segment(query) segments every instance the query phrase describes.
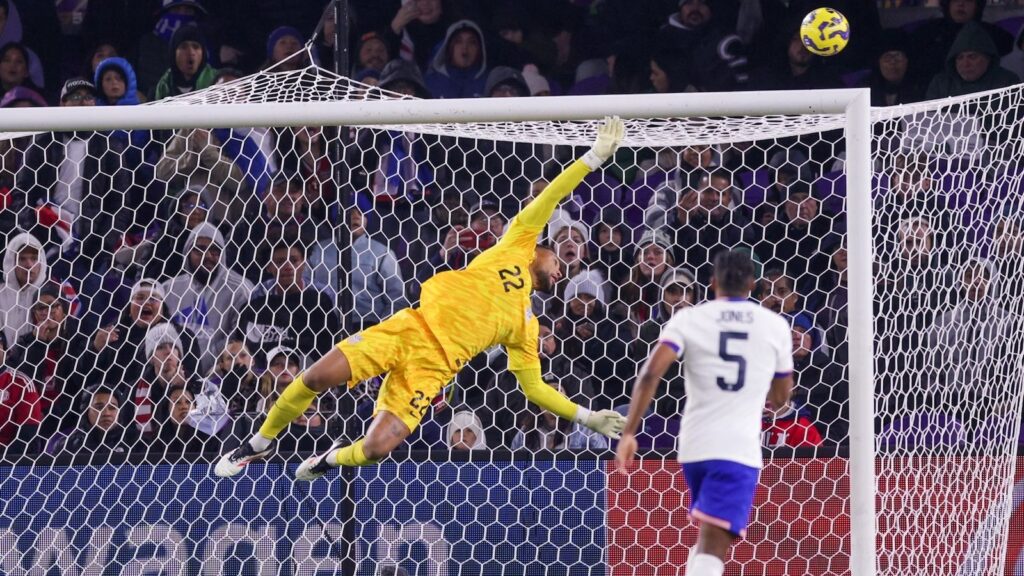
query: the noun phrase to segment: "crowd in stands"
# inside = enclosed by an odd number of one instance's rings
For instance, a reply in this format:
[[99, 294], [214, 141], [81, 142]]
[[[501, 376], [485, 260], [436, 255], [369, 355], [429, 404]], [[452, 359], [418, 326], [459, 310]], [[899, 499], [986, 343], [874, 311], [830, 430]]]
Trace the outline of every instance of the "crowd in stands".
[[[250, 437], [284, 387], [337, 341], [418, 302], [420, 285], [437, 272], [462, 268], [498, 240], [517, 210], [539, 192], [575, 153], [571, 148], [379, 130], [298, 127], [283, 128], [45, 133], [0, 141], [0, 234], [4, 248], [0, 311], [0, 454], [214, 453]], [[758, 143], [621, 151], [610, 167], [591, 175], [557, 213], [540, 239], [554, 248], [567, 274], [552, 294], [535, 294], [544, 377], [579, 404], [626, 410], [633, 378], [672, 312], [710, 298], [711, 260], [723, 248], [747, 248], [757, 263], [759, 280], [752, 298], [790, 320], [798, 387], [794, 404], [764, 415], [766, 448], [846, 443], [849, 364], [847, 337], [845, 213], [839, 187], [843, 141], [827, 134]], [[874, 106], [889, 106], [1016, 85], [1024, 71], [1022, 35], [982, 20], [986, 0], [943, 0], [934, 19], [884, 30], [874, 1], [831, 0], [856, 30], [846, 51], [826, 61], [804, 50], [797, 32], [800, 18], [819, 2], [770, 0], [504, 0], [352, 0], [352, 79], [420, 99], [870, 87]], [[333, 12], [321, 2], [177, 0], [92, 0], [77, 2], [0, 1], [0, 107], [127, 106], [188, 94], [260, 73], [269, 75], [334, 64]], [[972, 378], [1015, 374], [1011, 343], [1024, 308], [1023, 218], [1012, 203], [975, 230], [956, 221], [943, 196], [941, 163], [920, 153], [895, 153], [876, 185], [879, 313], [878, 364], [884, 386], [904, 405], [928, 405], [933, 390], [969, 397]], [[409, 444], [413, 448], [562, 450], [609, 450], [607, 439], [529, 406], [506, 366], [502, 349], [476, 357], [435, 400]], [[323, 451], [338, 437], [361, 437], [382, 380], [377, 378], [323, 396], [282, 435], [278, 450]], [[957, 442], [1004, 427], [973, 414], [929, 413], [906, 422], [884, 422], [890, 435], [937, 429], [916, 442]], [[640, 438], [645, 447], [671, 449], [685, 402], [684, 373], [679, 366], [668, 375]], [[992, 247], [964, 258], [957, 249], [978, 244]], [[324, 30], [305, 50], [321, 18]]]

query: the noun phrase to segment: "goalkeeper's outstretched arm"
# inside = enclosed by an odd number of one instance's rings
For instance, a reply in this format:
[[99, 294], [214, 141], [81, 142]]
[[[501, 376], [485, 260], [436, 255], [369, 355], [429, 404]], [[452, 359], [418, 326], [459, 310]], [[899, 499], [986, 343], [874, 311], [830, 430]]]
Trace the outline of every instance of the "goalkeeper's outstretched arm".
[[624, 135], [624, 123], [617, 117], [606, 118], [599, 128], [591, 150], [565, 170], [519, 213], [518, 220], [525, 225], [535, 228], [546, 226], [558, 204], [575, 189], [590, 172], [597, 169], [614, 154]]
[[625, 417], [612, 410], [603, 410], [595, 412], [576, 404], [550, 385], [542, 380], [540, 367], [512, 370], [528, 400], [559, 417], [579, 423], [595, 431], [612, 438], [619, 438], [625, 422]]

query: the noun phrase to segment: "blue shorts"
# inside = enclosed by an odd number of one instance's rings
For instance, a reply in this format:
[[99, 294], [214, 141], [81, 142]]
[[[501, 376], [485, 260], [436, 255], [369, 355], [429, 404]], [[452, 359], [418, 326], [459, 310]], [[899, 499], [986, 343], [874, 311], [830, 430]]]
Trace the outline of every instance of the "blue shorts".
[[705, 461], [683, 463], [682, 467], [685, 478], [691, 493], [690, 515], [696, 519], [726, 529], [734, 535], [740, 537], [744, 536], [753, 505], [753, 500], [758, 481], [760, 470], [734, 462], [722, 460], [707, 460]]

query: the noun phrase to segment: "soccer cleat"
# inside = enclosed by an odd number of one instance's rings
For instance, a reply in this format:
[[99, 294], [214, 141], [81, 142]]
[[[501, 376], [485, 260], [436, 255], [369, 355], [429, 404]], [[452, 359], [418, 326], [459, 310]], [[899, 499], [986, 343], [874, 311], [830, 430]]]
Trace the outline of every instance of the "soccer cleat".
[[329, 463], [328, 459], [332, 452], [343, 445], [341, 441], [336, 441], [327, 452], [320, 455], [315, 455], [302, 462], [295, 471], [295, 479], [302, 481], [312, 481], [323, 476], [338, 466], [333, 466]]
[[245, 466], [251, 462], [267, 457], [273, 452], [273, 445], [262, 451], [257, 452], [247, 441], [242, 443], [239, 447], [223, 455], [216, 464], [214, 470], [215, 475], [219, 477], [231, 477], [236, 475], [242, 471]]

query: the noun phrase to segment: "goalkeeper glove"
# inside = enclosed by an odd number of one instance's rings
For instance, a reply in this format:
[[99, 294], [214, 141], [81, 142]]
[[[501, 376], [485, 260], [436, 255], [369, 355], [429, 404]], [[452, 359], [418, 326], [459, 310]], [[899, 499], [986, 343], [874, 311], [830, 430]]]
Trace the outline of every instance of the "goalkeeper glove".
[[593, 170], [597, 169], [613, 156], [624, 136], [625, 130], [624, 123], [617, 117], [606, 117], [599, 128], [592, 148], [581, 159]]
[[595, 412], [582, 407], [578, 407], [575, 421], [586, 426], [594, 431], [614, 439], [619, 439], [624, 428], [626, 420], [624, 416], [612, 410], [603, 410]]

